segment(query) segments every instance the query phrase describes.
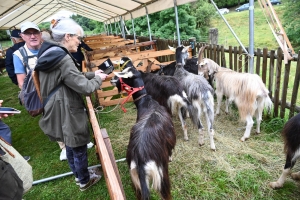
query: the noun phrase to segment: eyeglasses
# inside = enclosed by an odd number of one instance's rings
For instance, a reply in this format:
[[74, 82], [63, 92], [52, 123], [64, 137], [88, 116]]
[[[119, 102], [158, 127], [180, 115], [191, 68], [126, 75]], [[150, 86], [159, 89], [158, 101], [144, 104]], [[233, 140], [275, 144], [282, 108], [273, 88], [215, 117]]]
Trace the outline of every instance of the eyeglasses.
[[36, 36], [40, 35], [40, 32], [38, 31], [34, 32], [25, 32], [21, 33], [27, 36], [31, 36], [32, 35]]
[[83, 37], [81, 36], [76, 35], [78, 34], [69, 34], [71, 37], [76, 36], [78, 37], [76, 38], [80, 41], [84, 40], [83, 39]]

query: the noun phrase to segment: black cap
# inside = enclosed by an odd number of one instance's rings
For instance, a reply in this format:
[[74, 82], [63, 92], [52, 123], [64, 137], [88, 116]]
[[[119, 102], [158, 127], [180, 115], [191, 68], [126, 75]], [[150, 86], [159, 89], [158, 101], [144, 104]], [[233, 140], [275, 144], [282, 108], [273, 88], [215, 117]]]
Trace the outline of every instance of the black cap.
[[11, 36], [11, 37], [20, 38], [21, 38], [20, 33], [22, 32], [18, 29], [14, 29], [13, 31], [12, 29]]

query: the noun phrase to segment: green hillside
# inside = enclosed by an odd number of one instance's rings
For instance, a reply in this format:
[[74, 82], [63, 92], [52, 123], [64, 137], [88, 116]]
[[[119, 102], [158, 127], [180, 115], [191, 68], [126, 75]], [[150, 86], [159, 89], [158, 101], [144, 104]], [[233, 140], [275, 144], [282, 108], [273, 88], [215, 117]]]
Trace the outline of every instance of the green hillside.
[[[262, 10], [257, 2], [255, 2], [254, 15], [254, 48], [262, 48], [266, 47], [269, 49], [277, 49], [279, 45], [278, 45], [274, 36], [271, 31], [270, 26], [269, 26]], [[228, 14], [223, 15], [233, 30], [245, 47], [249, 47], [249, 11], [245, 11], [237, 12], [234, 9], [236, 8], [231, 8]], [[239, 46], [237, 41], [226, 24], [218, 13], [211, 23], [211, 28], [218, 28], [219, 36], [219, 41], [218, 41], [220, 45], [224, 45], [225, 47], [229, 46]], [[273, 6], [279, 19], [283, 23], [282, 16], [285, 8], [284, 4], [282, 4], [277, 6]]]

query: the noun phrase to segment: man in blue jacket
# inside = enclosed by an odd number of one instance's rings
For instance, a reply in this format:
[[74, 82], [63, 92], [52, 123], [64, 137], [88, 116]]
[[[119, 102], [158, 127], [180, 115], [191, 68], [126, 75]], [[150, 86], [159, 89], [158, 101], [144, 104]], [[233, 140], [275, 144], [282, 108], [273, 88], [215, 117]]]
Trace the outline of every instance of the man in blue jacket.
[[14, 44], [13, 46], [8, 49], [7, 49], [6, 53], [5, 64], [6, 70], [10, 78], [14, 84], [18, 85], [18, 83], [16, 75], [14, 71], [13, 56], [14, 51], [18, 50], [22, 45], [23, 47], [25, 43], [23, 40], [20, 35], [21, 31], [18, 29], [13, 29], [11, 33], [11, 38]]

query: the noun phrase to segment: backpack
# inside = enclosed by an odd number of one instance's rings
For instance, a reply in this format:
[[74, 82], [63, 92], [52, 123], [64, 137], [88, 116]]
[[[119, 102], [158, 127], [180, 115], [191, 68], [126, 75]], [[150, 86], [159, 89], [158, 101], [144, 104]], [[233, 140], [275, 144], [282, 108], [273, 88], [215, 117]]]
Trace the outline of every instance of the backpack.
[[62, 85], [62, 83], [61, 83], [54, 88], [50, 93], [48, 97], [44, 100], [44, 103], [40, 94], [39, 85], [38, 75], [35, 70], [30, 69], [29, 65], [28, 64], [28, 59], [36, 56], [28, 56], [26, 51], [24, 47], [20, 47], [19, 50], [23, 58], [23, 62], [26, 68], [29, 70], [24, 80], [24, 82], [21, 90], [19, 94], [19, 96], [20, 104], [23, 105], [30, 115], [34, 117], [39, 115], [44, 112], [44, 107], [47, 103], [50, 98]]
[[24, 189], [23, 188], [23, 183], [13, 168], [10, 164], [4, 161], [0, 158], [0, 183], [1, 181], [0, 188], [0, 193], [1, 199], [13, 199], [18, 200], [22, 199]]

